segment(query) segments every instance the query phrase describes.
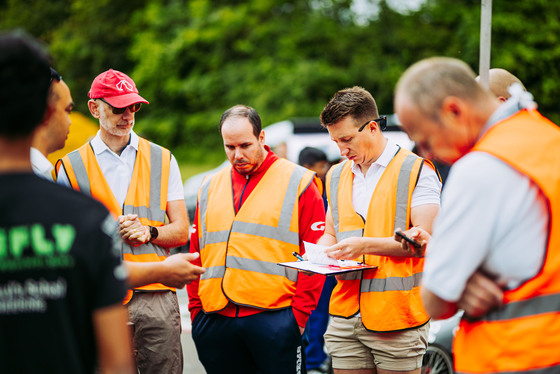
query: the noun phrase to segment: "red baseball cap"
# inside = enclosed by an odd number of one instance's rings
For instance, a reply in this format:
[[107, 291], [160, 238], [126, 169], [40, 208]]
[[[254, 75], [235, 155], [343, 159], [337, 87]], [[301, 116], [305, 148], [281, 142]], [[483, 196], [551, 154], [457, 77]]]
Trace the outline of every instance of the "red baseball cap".
[[118, 108], [124, 108], [136, 103], [141, 103], [150, 104], [147, 100], [140, 96], [133, 80], [128, 76], [122, 72], [110, 69], [96, 76], [93, 82], [88, 95], [90, 99], [103, 98], [112, 106]]

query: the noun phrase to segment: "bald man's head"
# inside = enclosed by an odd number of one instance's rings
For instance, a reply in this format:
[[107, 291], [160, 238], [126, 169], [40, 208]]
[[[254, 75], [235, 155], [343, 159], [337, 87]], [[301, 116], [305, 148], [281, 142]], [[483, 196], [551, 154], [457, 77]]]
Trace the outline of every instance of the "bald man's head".
[[445, 97], [454, 96], [468, 101], [484, 100], [484, 96], [490, 96], [475, 80], [475, 74], [467, 64], [457, 59], [446, 57], [431, 57], [414, 64], [408, 68], [398, 81], [395, 92], [395, 100], [406, 97], [421, 111], [427, 116], [436, 121], [439, 121], [439, 112]]
[[[507, 89], [514, 83], [519, 83], [526, 92], [526, 90], [522, 82], [518, 78], [508, 71], [504, 69], [498, 68], [494, 68], [489, 70], [489, 90], [501, 101], [505, 101], [510, 98], [510, 94]], [[477, 81], [479, 80], [479, 77], [476, 77]]]
[[468, 65], [459, 60], [446, 57], [433, 57], [418, 62], [405, 71], [399, 80], [396, 88], [394, 108], [403, 127], [411, 138], [418, 146], [421, 152], [428, 158], [434, 158], [447, 163], [453, 163], [468, 152], [476, 141], [481, 130], [498, 106], [499, 102], [492, 94], [475, 81], [475, 75]]

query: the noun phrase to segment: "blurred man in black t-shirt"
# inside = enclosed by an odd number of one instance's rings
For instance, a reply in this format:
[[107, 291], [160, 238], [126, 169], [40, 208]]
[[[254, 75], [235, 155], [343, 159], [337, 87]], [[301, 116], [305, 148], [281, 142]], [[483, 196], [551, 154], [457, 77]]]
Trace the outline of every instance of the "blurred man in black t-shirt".
[[[51, 80], [48, 57], [34, 41], [22, 34], [0, 34], [0, 192], [0, 299], [0, 373], [94, 373], [96, 367], [102, 372], [134, 373], [126, 309], [120, 304], [125, 294], [124, 271], [121, 266], [116, 225], [103, 205], [78, 193], [39, 178], [33, 174], [30, 161], [30, 147], [33, 133], [45, 114], [47, 93]], [[55, 85], [54, 89], [61, 105], [54, 106], [54, 110], [63, 110], [59, 115], [68, 115], [72, 100], [67, 85]]]

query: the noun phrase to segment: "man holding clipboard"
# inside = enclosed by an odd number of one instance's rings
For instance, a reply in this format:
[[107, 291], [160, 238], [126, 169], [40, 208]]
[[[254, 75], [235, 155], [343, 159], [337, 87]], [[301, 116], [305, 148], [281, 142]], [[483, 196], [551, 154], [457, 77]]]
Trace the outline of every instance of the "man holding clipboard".
[[421, 305], [419, 288], [424, 259], [404, 249], [392, 237], [397, 228], [406, 229], [417, 226], [429, 231], [439, 208], [441, 182], [432, 164], [385, 138], [381, 132], [386, 122], [385, 116], [380, 118], [375, 101], [370, 93], [359, 86], [337, 92], [321, 113], [321, 122], [340, 149], [342, 156], [349, 159], [330, 169], [326, 183], [329, 206], [326, 219], [325, 235], [317, 243], [331, 247], [326, 250], [329, 256], [337, 259], [356, 260], [379, 268], [338, 276], [338, 283], [331, 297], [330, 314], [334, 317], [325, 335], [326, 346], [333, 359], [334, 373], [372, 374], [378, 372], [420, 373], [423, 355], [427, 346], [429, 317]]

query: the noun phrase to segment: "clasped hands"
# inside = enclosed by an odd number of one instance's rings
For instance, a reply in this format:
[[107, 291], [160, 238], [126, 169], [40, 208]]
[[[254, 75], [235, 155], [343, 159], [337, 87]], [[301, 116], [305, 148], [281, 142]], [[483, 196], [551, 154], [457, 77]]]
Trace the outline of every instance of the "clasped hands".
[[129, 245], [136, 247], [140, 245], [144, 244], [150, 240], [151, 236], [150, 232], [148, 227], [143, 225], [138, 218], [138, 214], [129, 214], [125, 215], [122, 215], [118, 217], [119, 226], [118, 230], [121, 237], [124, 242]]

